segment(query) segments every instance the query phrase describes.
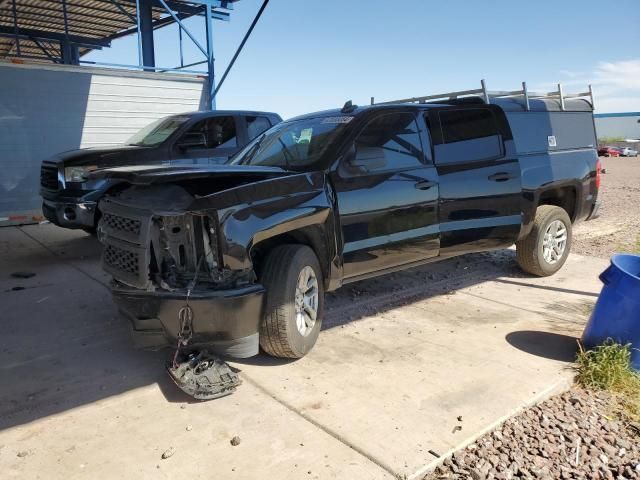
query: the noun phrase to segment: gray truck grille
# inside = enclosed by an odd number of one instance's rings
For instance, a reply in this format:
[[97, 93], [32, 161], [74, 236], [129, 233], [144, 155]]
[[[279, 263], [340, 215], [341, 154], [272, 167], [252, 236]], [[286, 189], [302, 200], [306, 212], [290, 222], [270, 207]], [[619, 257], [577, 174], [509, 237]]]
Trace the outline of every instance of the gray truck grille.
[[41, 173], [40, 180], [41, 186], [47, 189], [53, 190], [57, 190], [59, 188], [58, 179], [58, 169], [56, 165], [51, 165], [43, 164], [41, 167]]
[[139, 220], [123, 217], [105, 213], [102, 217], [104, 225], [116, 231], [124, 232], [136, 235], [140, 234], [141, 225], [141, 221]]
[[135, 253], [122, 249], [112, 245], [108, 245], [104, 252], [104, 263], [113, 268], [137, 276], [139, 272], [139, 258]]
[[102, 215], [99, 225], [99, 236], [104, 246], [102, 261], [104, 270], [113, 276], [113, 278], [127, 285], [143, 289], [147, 288], [150, 282], [149, 277], [150, 245], [150, 227], [152, 216], [150, 212], [116, 204], [104, 200], [99, 204]]

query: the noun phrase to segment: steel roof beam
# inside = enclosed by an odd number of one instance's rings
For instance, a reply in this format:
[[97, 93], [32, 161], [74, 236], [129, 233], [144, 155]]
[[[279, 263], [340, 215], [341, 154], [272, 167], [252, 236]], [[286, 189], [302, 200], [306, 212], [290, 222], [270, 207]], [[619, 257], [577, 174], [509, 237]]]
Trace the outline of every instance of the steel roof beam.
[[[174, 20], [171, 16], [169, 16], [153, 21], [153, 28], [154, 30], [176, 22]], [[116, 33], [107, 37], [110, 40], [112, 40], [123, 37], [133, 34], [137, 33], [137, 27], [132, 27], [132, 28]], [[186, 14], [187, 15], [177, 15], [181, 20], [194, 16]]]
[[[81, 9], [96, 12], [100, 12], [108, 14], [118, 13], [114, 10], [109, 8], [102, 8], [90, 5], [89, 5], [67, 1], [66, 2], [69, 13], [75, 13], [74, 9]], [[59, 0], [55, 0], [46, 2], [54, 6], [49, 8], [53, 8], [57, 11], [61, 11], [61, 5]], [[39, 9], [44, 7], [29, 5], [20, 5], [24, 8], [27, 7]], [[104, 18], [103, 16], [98, 18]], [[108, 0], [103, 1], [108, 2]], [[134, 4], [135, 7], [135, 1]]]
[[[34, 18], [29, 18], [22, 21], [21, 20], [19, 29], [27, 29], [41, 31], [64, 33], [64, 22], [60, 23], [61, 22], [54, 23]], [[90, 38], [103, 38], [109, 35], [113, 30], [106, 29], [105, 27], [98, 24], [82, 24], [87, 28], [73, 28], [74, 34], [82, 36], [86, 35]], [[0, 20], [10, 18], [6, 15], [0, 13]], [[95, 34], [98, 37], [94, 37]]]
[[[96, 19], [102, 21], [97, 23], [83, 20], [78, 21], [74, 20], [67, 22], [67, 25], [73, 25], [72, 29], [78, 33], [93, 33], [94, 30], [101, 35], [104, 31], [107, 34], [113, 31], [113, 29], [119, 29], [128, 27], [130, 23], [125, 23], [121, 20], [109, 19]], [[51, 27], [64, 29], [64, 18], [57, 16], [44, 13], [26, 12], [19, 12], [20, 26], [24, 28], [32, 28], [41, 25], [51, 28]], [[6, 14], [7, 9], [0, 8], [0, 18], [12, 19], [12, 15]], [[106, 27], [112, 27], [107, 30]]]
[[125, 9], [120, 4], [117, 0], [109, 0], [122, 14], [126, 16], [130, 19], [132, 23], [136, 24], [137, 22], [137, 18]]
[[[46, 41], [63, 41], [67, 40], [76, 45], [90, 48], [99, 49], [103, 47], [109, 47], [112, 42], [108, 39], [94, 38], [75, 35], [71, 34], [67, 36], [62, 32], [56, 32], [32, 29], [17, 28], [17, 37], [29, 40], [33, 38]], [[0, 36], [12, 37], [16, 38], [16, 28], [0, 25]]]
[[[35, 15], [39, 17], [53, 18], [56, 19], [63, 20], [62, 13], [59, 8], [43, 7], [45, 6], [34, 8], [36, 7], [20, 5], [17, 9], [15, 16], [21, 20], [24, 15]], [[67, 10], [68, 16], [73, 18], [71, 19], [75, 21], [77, 16], [103, 22], [113, 22], [117, 24], [124, 24], [126, 27], [132, 23], [122, 19], [116, 18], [96, 16], [90, 13], [76, 11], [68, 8]], [[13, 12], [8, 8], [0, 8], [0, 10], [9, 11], [13, 16]], [[41, 11], [51, 12], [54, 14], [42, 14]], [[23, 10], [28, 7], [31, 10]], [[135, 23], [135, 17], [133, 17], [133, 23]], [[84, 23], [88, 23], [84, 20], [80, 20]], [[117, 12], [113, 11], [112, 14]]]
[[[195, 15], [202, 14], [202, 8], [198, 6], [189, 5], [185, 3], [169, 0], [165, 2], [171, 9], [173, 11], [177, 13]], [[156, 8], [163, 11], [161, 13], [165, 13], [166, 9], [162, 4], [160, 0], [151, 0], [151, 4]], [[118, 0], [123, 4], [135, 5], [137, 0]]]

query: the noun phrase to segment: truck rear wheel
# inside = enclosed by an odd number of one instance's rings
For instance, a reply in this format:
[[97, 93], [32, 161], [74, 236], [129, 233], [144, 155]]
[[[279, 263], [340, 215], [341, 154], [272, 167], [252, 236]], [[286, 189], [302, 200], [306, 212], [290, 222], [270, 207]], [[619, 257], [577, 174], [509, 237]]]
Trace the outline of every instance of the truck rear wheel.
[[260, 344], [263, 350], [270, 355], [283, 358], [300, 358], [310, 351], [317, 339], [320, 331], [323, 314], [324, 294], [321, 271], [317, 257], [309, 247], [302, 245], [283, 245], [273, 249], [266, 258], [261, 279], [267, 291], [265, 311], [260, 327]]
[[567, 259], [570, 250], [572, 238], [572, 227], [570, 219], [566, 211], [560, 207], [549, 205], [541, 205], [537, 209], [532, 230], [526, 238], [516, 243], [517, 262], [524, 271], [539, 276], [548, 276], [553, 274], [561, 268]]

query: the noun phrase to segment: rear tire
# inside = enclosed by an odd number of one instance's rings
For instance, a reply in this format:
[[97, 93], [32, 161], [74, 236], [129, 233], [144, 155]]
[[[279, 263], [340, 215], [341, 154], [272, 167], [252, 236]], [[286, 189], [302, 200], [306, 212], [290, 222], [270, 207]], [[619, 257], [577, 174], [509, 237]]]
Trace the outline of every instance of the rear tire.
[[320, 331], [323, 316], [324, 298], [324, 290], [322, 282], [322, 274], [317, 257], [309, 247], [302, 245], [284, 245], [274, 248], [267, 257], [263, 269], [261, 280], [266, 289], [266, 302], [264, 315], [260, 327], [260, 344], [263, 350], [271, 356], [283, 358], [300, 358], [310, 351], [316, 342]]
[[538, 276], [550, 276], [559, 270], [564, 264], [569, 254], [572, 240], [572, 226], [569, 216], [565, 210], [559, 207], [550, 205], [542, 205], [537, 208], [533, 226], [528, 236], [516, 243], [517, 262], [524, 271]]

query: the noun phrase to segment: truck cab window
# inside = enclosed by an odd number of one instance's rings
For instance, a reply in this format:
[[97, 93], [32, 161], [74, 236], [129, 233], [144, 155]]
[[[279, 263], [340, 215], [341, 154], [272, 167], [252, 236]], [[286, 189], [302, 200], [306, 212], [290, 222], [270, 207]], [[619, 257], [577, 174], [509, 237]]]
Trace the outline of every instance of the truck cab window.
[[193, 137], [197, 135], [202, 135], [205, 143], [201, 146], [195, 146], [191, 148], [213, 149], [214, 148], [233, 148], [237, 146], [237, 136], [234, 116], [219, 116], [197, 122], [189, 131], [185, 133], [184, 137], [188, 136]]
[[268, 118], [259, 116], [246, 116], [247, 128], [247, 133], [249, 140], [253, 139], [271, 127], [271, 124]]
[[443, 143], [435, 146], [436, 163], [442, 164], [486, 160], [502, 156], [502, 141], [493, 112], [488, 109], [474, 108], [472, 109], [446, 110], [438, 112], [442, 134]]
[[396, 170], [422, 166], [422, 153], [418, 129], [413, 115], [409, 113], [394, 113], [381, 115], [370, 121], [357, 138], [355, 144], [355, 164], [367, 172], [375, 171]]

